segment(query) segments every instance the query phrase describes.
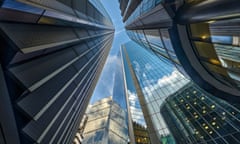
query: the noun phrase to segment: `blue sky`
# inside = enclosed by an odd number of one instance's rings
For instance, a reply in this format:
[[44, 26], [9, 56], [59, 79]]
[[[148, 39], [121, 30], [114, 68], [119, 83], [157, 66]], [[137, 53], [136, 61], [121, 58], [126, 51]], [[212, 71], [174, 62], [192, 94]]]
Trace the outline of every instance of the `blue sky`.
[[105, 65], [101, 74], [100, 78], [96, 87], [93, 95], [91, 99], [90, 103], [94, 103], [96, 101], [108, 96], [112, 95], [113, 91], [113, 85], [115, 73], [115, 70], [116, 64], [118, 60], [117, 55], [119, 51], [121, 44], [123, 44], [129, 41], [130, 41], [125, 31], [123, 21], [122, 23], [122, 18], [120, 14], [119, 4], [118, 0], [101, 0], [102, 3], [111, 18], [115, 28], [115, 32], [113, 44], [108, 57]]

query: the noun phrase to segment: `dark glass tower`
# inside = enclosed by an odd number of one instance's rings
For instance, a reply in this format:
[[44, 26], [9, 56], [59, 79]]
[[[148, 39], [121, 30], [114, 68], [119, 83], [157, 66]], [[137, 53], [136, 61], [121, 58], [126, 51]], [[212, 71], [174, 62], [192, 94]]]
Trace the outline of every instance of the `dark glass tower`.
[[179, 144], [200, 144], [205, 143], [210, 144], [236, 144], [240, 143], [240, 131], [240, 104], [231, 104], [226, 102], [207, 93], [193, 83], [189, 83], [174, 94], [168, 97], [165, 102], [161, 107], [161, 112], [168, 126], [174, 137]]
[[211, 1], [205, 0], [125, 0], [119, 0], [121, 12], [130, 38], [147, 49], [153, 52], [160, 57], [164, 57], [170, 60], [175, 66], [185, 77], [189, 77], [202, 88], [212, 94], [230, 101], [240, 101], [240, 71], [239, 66], [240, 62], [239, 55], [240, 42], [239, 34], [240, 8], [239, 10], [240, 0], [215, 0]]
[[71, 143], [73, 139], [81, 119], [84, 113], [105, 61], [112, 43], [114, 30], [110, 19], [99, 1], [95, 0], [43, 0], [39, 1], [33, 0], [4, 0], [0, 2], [0, 64], [0, 85], [1, 83], [0, 98], [1, 103], [0, 110], [1, 115], [0, 120], [0, 143], [6, 144], [58, 143]]

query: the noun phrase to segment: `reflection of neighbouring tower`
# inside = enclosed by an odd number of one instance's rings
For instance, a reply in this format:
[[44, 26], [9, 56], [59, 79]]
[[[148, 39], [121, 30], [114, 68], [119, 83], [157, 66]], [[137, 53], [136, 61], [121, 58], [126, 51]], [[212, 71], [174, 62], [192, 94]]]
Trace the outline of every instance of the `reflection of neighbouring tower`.
[[126, 144], [128, 141], [128, 132], [126, 119], [127, 117], [126, 111], [121, 108], [117, 103], [112, 100], [112, 96], [108, 97], [101, 100], [100, 100], [89, 106], [87, 113], [88, 118], [84, 131], [84, 138], [82, 143], [85, 144], [90, 144], [94, 143], [103, 144]]
[[4, 137], [4, 143], [15, 144], [24, 143], [22, 144], [42, 143], [46, 144], [51, 143], [71, 143], [73, 140], [81, 119], [85, 112], [86, 108], [104, 64], [112, 43], [114, 30], [111, 21], [98, 0], [4, 0], [0, 0], [0, 83], [1, 87], [0, 94], [0, 113], [5, 116], [0, 116], [0, 138]]
[[150, 140], [147, 129], [146, 127], [141, 125], [142, 124], [138, 124], [138, 123], [133, 121], [133, 129], [134, 133], [135, 141], [136, 144], [150, 144]]

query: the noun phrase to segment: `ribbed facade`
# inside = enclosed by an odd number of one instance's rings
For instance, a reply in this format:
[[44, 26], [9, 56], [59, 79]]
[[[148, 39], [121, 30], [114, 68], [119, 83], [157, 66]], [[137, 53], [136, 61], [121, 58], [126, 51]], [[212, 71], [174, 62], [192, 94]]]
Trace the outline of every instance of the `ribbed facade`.
[[112, 43], [114, 30], [110, 19], [106, 12], [98, 1], [94, 0], [74, 0], [70, 1], [64, 0], [6, 0], [1, 2], [0, 15], [0, 30], [1, 48], [0, 61], [1, 67], [0, 71], [1, 85], [1, 92], [0, 101], [5, 104], [1, 107], [1, 113], [6, 116], [1, 118], [1, 131], [0, 136], [3, 137], [3, 143], [7, 143], [15, 144], [22, 143], [26, 144], [31, 143], [70, 143], [72, 142], [95, 86], [106, 59]]
[[[140, 0], [142, 1], [134, 0], [119, 0], [120, 4], [120, 7], [128, 34], [130, 38], [147, 49], [153, 52], [160, 57], [164, 57], [170, 60], [175, 66], [185, 77], [189, 77], [202, 88], [211, 93], [230, 101], [239, 101], [240, 91], [239, 86], [240, 82], [239, 63], [239, 23], [240, 11], [238, 5], [240, 4], [239, 0], [228, 0], [208, 1], [200, 0], [196, 1], [190, 0]], [[131, 16], [125, 17], [127, 12]], [[131, 4], [133, 9], [128, 9]]]
[[215, 144], [236, 144], [240, 143], [239, 137], [240, 135], [240, 110], [239, 104], [232, 104], [215, 97], [207, 93], [193, 83], [188, 84], [174, 94], [170, 96], [166, 99], [166, 102], [161, 105], [161, 112], [169, 128], [172, 133], [178, 144], [204, 144], [208, 143]]

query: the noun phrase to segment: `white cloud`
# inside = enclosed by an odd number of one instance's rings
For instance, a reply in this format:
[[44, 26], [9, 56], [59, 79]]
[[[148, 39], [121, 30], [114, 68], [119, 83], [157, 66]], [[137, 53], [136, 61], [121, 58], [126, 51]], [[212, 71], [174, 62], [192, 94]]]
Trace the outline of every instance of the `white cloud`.
[[185, 79], [179, 71], [175, 69], [170, 75], [164, 76], [162, 78], [158, 79], [156, 84], [152, 85], [147, 85], [147, 86], [143, 88], [143, 92], [146, 93], [149, 99], [154, 96], [154, 97], [165, 98], [170, 95], [172, 94], [189, 82], [189, 80]]
[[182, 75], [176, 70], [174, 70], [171, 74], [167, 76], [163, 76], [162, 78], [158, 80], [158, 85], [159, 87], [163, 87], [170, 84], [173, 86], [174, 86], [174, 82], [175, 83], [177, 79], [180, 79], [178, 78]]
[[147, 70], [151, 70], [152, 68], [151, 64], [147, 63], [146, 65], [145, 63], [145, 69]]
[[130, 109], [132, 117], [132, 120], [144, 126], [146, 126], [146, 125], [143, 114], [141, 108], [139, 108], [140, 104], [139, 103], [137, 94], [128, 90], [128, 92], [127, 90], [130, 104]]

